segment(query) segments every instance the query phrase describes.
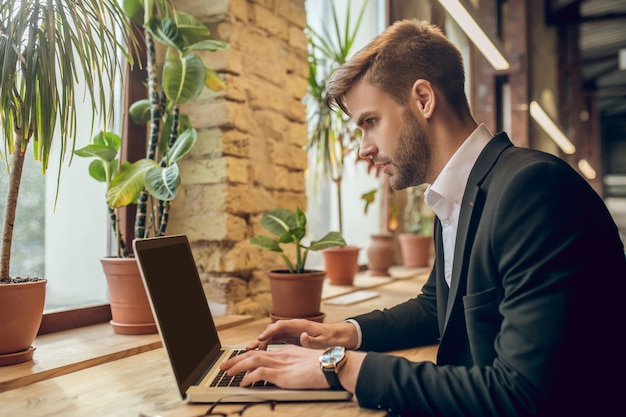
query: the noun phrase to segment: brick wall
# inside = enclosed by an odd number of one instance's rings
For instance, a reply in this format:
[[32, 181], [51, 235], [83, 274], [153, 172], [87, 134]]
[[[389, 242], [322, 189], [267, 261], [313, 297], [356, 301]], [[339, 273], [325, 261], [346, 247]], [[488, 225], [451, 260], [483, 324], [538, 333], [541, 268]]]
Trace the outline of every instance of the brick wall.
[[179, 196], [173, 203], [168, 234], [185, 233], [189, 236], [208, 300], [218, 310], [224, 308], [227, 314], [251, 314], [259, 318], [271, 312], [271, 298], [266, 271], [282, 265], [279, 257], [272, 253], [261, 251], [249, 245], [249, 238], [261, 231], [260, 220], [263, 213], [276, 207], [306, 208], [305, 180], [306, 158], [306, 110], [302, 100], [307, 90], [308, 66], [306, 56], [307, 39], [303, 31], [306, 24], [304, 0], [175, 0], [176, 9], [192, 14], [208, 26], [215, 37], [229, 42], [230, 50], [202, 54], [205, 65], [218, 71], [227, 84], [227, 91], [218, 93], [207, 90], [192, 104], [182, 109], [190, 118], [199, 135], [198, 142], [192, 153], [180, 163], [182, 185]]

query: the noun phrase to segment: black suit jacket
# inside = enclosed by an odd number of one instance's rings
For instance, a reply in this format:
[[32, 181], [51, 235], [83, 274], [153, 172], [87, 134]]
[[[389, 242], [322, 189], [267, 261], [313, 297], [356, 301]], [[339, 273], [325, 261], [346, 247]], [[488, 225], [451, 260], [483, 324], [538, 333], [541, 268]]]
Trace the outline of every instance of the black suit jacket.
[[[626, 327], [626, 259], [617, 228], [601, 198], [567, 163], [556, 157], [536, 150], [514, 147], [505, 134], [499, 134], [491, 140], [479, 157], [470, 174], [461, 208], [450, 289], [444, 279], [441, 225], [437, 219], [435, 226], [436, 261], [429, 278], [418, 297], [395, 307], [355, 317], [362, 329], [363, 339], [361, 349], [368, 351], [357, 381], [356, 396], [361, 406], [386, 409], [401, 415], [474, 416], [522, 416], [613, 415], [622, 413], [617, 406], [624, 387], [626, 346], [622, 332]], [[437, 364], [409, 362], [405, 359], [376, 353], [438, 342], [439, 346]]]

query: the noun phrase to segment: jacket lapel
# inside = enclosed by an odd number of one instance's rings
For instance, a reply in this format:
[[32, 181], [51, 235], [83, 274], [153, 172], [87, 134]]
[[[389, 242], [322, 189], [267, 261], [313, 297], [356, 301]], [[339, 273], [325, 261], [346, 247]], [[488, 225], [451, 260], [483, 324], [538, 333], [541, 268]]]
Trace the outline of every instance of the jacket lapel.
[[462, 308], [462, 298], [466, 292], [466, 273], [476, 229], [480, 219], [485, 197], [481, 191], [480, 186], [484, 179], [489, 173], [504, 149], [512, 145], [506, 133], [500, 133], [493, 138], [482, 151], [470, 173], [468, 181], [461, 204], [457, 233], [450, 287], [446, 311], [445, 326], [447, 326], [454, 308]]

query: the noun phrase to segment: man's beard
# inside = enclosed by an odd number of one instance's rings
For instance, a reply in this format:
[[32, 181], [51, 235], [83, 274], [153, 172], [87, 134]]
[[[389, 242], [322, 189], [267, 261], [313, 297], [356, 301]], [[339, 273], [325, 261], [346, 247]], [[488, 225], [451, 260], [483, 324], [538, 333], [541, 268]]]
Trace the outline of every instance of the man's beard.
[[395, 174], [389, 177], [389, 184], [393, 189], [398, 190], [413, 186], [422, 184], [426, 182], [426, 175], [431, 162], [431, 149], [424, 130], [407, 108], [403, 115], [403, 127], [399, 134], [398, 145], [392, 157], [391, 163], [395, 166], [396, 170]]

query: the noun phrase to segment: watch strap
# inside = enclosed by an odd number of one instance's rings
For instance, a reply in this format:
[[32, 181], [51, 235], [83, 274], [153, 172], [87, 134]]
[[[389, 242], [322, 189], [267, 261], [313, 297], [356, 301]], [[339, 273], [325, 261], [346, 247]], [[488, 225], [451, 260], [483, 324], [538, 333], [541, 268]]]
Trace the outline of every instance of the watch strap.
[[324, 376], [329, 384], [331, 389], [337, 390], [339, 389], [343, 389], [343, 388], [340, 382], [335, 368], [322, 368]]

